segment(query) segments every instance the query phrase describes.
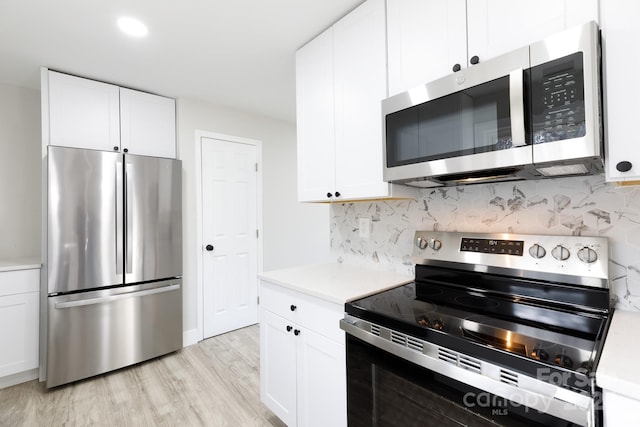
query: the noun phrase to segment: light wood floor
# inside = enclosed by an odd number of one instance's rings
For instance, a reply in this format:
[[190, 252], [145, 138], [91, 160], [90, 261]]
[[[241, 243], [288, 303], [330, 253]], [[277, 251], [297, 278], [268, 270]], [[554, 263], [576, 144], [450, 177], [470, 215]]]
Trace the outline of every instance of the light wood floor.
[[185, 348], [173, 354], [132, 367], [48, 391], [36, 380], [0, 390], [0, 426], [167, 426], [285, 426], [259, 400], [259, 329], [257, 325], [215, 337]]

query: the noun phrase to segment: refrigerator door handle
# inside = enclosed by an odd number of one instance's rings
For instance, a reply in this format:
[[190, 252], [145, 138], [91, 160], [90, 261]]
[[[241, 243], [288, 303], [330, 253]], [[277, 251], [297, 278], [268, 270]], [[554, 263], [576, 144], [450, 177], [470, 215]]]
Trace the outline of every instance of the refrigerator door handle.
[[123, 178], [123, 165], [121, 161], [116, 161], [116, 175], [115, 208], [116, 210], [115, 215], [116, 219], [115, 236], [115, 258], [116, 274], [119, 275], [123, 274], [123, 266], [124, 258], [123, 249], [124, 241], [123, 243], [124, 235], [124, 211]]
[[133, 165], [130, 163], [125, 161], [125, 172], [126, 184], [125, 188], [126, 202], [125, 206], [126, 212], [126, 259], [125, 263], [126, 269], [126, 273], [128, 274], [132, 273], [133, 258], [133, 212], [134, 208], [133, 197], [133, 191], [134, 187], [132, 182], [134, 173]]
[[99, 304], [111, 302], [118, 300], [127, 298], [140, 297], [173, 291], [180, 289], [181, 285], [179, 284], [175, 284], [167, 286], [140, 291], [134, 291], [115, 295], [93, 298], [89, 299], [55, 303], [55, 309], [62, 309]]

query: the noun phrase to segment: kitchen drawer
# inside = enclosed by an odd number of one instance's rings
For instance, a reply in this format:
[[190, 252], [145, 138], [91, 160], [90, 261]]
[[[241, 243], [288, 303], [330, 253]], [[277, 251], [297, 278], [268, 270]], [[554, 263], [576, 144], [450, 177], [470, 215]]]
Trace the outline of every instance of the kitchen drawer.
[[344, 316], [344, 306], [331, 302], [267, 282], [261, 280], [260, 293], [260, 303], [261, 307], [297, 324], [318, 333], [339, 343], [344, 343], [344, 333], [339, 327], [339, 322]]
[[5, 296], [33, 292], [38, 292], [40, 287], [40, 269], [24, 269], [22, 270], [15, 270], [0, 272], [0, 297]]

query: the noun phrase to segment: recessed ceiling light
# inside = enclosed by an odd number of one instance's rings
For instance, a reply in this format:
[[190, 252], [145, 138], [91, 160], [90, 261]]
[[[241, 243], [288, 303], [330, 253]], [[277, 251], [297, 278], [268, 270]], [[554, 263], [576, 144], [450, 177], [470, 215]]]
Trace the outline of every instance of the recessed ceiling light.
[[139, 20], [134, 18], [128, 17], [120, 17], [117, 22], [119, 28], [125, 33], [131, 36], [138, 37], [142, 37], [147, 36], [148, 30], [145, 24]]

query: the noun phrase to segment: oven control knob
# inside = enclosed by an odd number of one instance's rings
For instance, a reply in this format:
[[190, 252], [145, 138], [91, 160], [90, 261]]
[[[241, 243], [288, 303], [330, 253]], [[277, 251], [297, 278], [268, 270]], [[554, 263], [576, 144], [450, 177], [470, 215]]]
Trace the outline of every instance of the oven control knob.
[[549, 357], [548, 353], [544, 350], [539, 347], [535, 347], [532, 351], [531, 353], [531, 357], [541, 361], [547, 361]]
[[569, 369], [573, 367], [573, 363], [572, 359], [567, 356], [563, 354], [557, 354], [554, 359], [554, 363], [562, 367], [569, 368]]
[[570, 253], [568, 249], [565, 247], [561, 245], [557, 245], [552, 251], [552, 256], [557, 260], [562, 261], [566, 260], [570, 257]]
[[443, 321], [440, 319], [435, 319], [437, 320], [433, 320], [432, 325], [433, 329], [439, 330], [440, 331], [443, 329], [444, 325]]
[[418, 237], [416, 241], [416, 246], [420, 249], [426, 249], [426, 248], [428, 245], [428, 241], [425, 239], [421, 237]]
[[430, 239], [429, 241], [429, 245], [432, 249], [437, 251], [437, 250], [441, 249], [442, 245], [442, 243], [440, 240], [436, 239]]
[[591, 263], [595, 262], [598, 258], [597, 252], [596, 251], [592, 249], [587, 247], [584, 247], [577, 251], [578, 258], [582, 261], [586, 263]]
[[546, 255], [546, 251], [545, 248], [538, 244], [533, 244], [529, 249], [529, 253], [531, 257], [538, 259], [542, 258]]

